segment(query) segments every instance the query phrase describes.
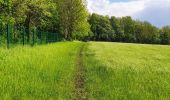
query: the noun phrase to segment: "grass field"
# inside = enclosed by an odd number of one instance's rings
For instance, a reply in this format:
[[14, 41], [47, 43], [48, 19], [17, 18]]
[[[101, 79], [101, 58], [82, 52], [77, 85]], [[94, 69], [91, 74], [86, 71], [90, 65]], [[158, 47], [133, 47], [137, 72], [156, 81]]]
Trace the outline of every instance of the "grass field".
[[[36, 46], [32, 47], [26, 46], [25, 47], [19, 46], [9, 49], [0, 48], [0, 99], [5, 100], [67, 100], [78, 99], [78, 96], [85, 96], [80, 99], [97, 100], [164, 100], [170, 100], [170, 46], [130, 44], [116, 43], [92, 42], [82, 43], [84, 42], [61, 42], [47, 45]], [[83, 92], [80, 95], [76, 92]]]
[[65, 100], [73, 98], [74, 96], [73, 89], [74, 91], [74, 81], [75, 65], [75, 61], [77, 53], [80, 48], [81, 44], [80, 42], [62, 42], [64, 43], [59, 43], [40, 46], [30, 47], [18, 47], [12, 48], [8, 50], [4, 49], [0, 49], [0, 99], [3, 100], [43, 100], [52, 99], [56, 100], [61, 99]]
[[86, 50], [85, 62], [86, 74], [86, 85], [88, 93], [89, 93], [88, 98], [92, 99], [101, 100], [157, 100], [170, 100], [170, 46], [148, 45], [131, 44], [111, 43], [101, 43], [91, 42]]

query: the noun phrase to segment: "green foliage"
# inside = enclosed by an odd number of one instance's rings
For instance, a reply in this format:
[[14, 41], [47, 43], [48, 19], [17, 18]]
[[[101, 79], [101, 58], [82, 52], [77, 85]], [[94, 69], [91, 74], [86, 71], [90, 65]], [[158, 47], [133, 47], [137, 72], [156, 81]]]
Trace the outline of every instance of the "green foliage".
[[[160, 29], [154, 26], [148, 22], [142, 22], [137, 20], [133, 20], [130, 16], [123, 17], [121, 18], [117, 18], [113, 16], [110, 19], [109, 17], [100, 15], [93, 13], [89, 18], [89, 22], [91, 26], [91, 30], [93, 33], [93, 35], [89, 36], [91, 40], [104, 41], [116, 41], [120, 42], [143, 43], [156, 44], [163, 43], [161, 40], [163, 41], [164, 35], [163, 37], [163, 33], [167, 33], [163, 31], [162, 36], [161, 37], [161, 33]], [[166, 43], [164, 42], [164, 44], [169, 44], [166, 42]], [[167, 37], [166, 35], [165, 37]], [[168, 40], [164, 40], [166, 41]]]
[[126, 16], [128, 17], [122, 17], [120, 21], [120, 26], [123, 31], [123, 35], [122, 40], [128, 42], [134, 42], [135, 40], [135, 38], [134, 33], [135, 35], [134, 30], [135, 30], [134, 26], [134, 22], [130, 16]]
[[[5, 25], [10, 23], [16, 27], [24, 27], [26, 32], [27, 41], [29, 44], [31, 38], [30, 34], [32, 28], [37, 27], [38, 30], [45, 31], [62, 34], [66, 40], [85, 40], [87, 39], [99, 41], [109, 41], [128, 42], [147, 43], [154, 44], [158, 43], [165, 44], [169, 44], [169, 36], [167, 32], [154, 26], [148, 22], [143, 22], [134, 20], [129, 16], [119, 18], [100, 15], [94, 13], [90, 16], [87, 7], [87, 0], [0, 0], [0, 25], [1, 34], [5, 35]], [[19, 32], [15, 34], [19, 36]]]
[[170, 44], [170, 26], [166, 26], [162, 28], [161, 31], [161, 43], [164, 44]]
[[[140, 41], [142, 43], [159, 43], [160, 34], [157, 28], [153, 26], [148, 22], [144, 22], [140, 24], [137, 24], [141, 26], [138, 26], [138, 28], [136, 28], [138, 32], [137, 34], [136, 32], [137, 41]], [[141, 29], [138, 29], [139, 27]]]
[[83, 37], [81, 36], [86, 36], [89, 31], [89, 25], [87, 21], [88, 15], [85, 3], [85, 0], [59, 0], [58, 2], [59, 20], [60, 32], [65, 35], [65, 39], [69, 40], [73, 40], [72, 39], [77, 37], [78, 36]]
[[104, 39], [107, 40], [111, 40], [112, 37], [114, 37], [114, 30], [113, 32], [112, 27], [108, 16], [103, 16], [95, 14], [92, 14], [90, 17], [89, 22], [91, 26], [91, 31], [93, 32], [96, 39], [96, 40], [100, 40]]
[[115, 42], [116, 41], [121, 41], [123, 36], [123, 31], [120, 26], [120, 18], [117, 18], [113, 16], [110, 18], [110, 22], [112, 27], [115, 32], [115, 37], [113, 38]]

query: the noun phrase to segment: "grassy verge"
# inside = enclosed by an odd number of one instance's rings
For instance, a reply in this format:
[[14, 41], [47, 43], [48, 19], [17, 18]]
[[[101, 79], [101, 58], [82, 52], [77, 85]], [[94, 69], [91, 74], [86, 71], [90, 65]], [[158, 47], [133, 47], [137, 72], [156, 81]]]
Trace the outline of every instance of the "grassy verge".
[[24, 46], [26, 47], [19, 46], [9, 49], [9, 50], [1, 48], [0, 51], [0, 99], [5, 100], [12, 100], [10, 99], [17, 100], [48, 100], [46, 99], [62, 100], [60, 99], [67, 100], [71, 99], [76, 95], [73, 93], [74, 89], [74, 85], [75, 65], [75, 60], [77, 56], [77, 52], [79, 51], [81, 42], [62, 42], [60, 43], [52, 44], [41, 46], [30, 47]]
[[90, 42], [88, 47], [85, 51], [84, 62], [86, 70], [86, 85], [88, 92], [88, 99], [105, 100], [114, 100], [118, 99], [123, 100], [170, 100], [170, 46], [146, 45], [127, 44], [115, 43], [104, 43]]

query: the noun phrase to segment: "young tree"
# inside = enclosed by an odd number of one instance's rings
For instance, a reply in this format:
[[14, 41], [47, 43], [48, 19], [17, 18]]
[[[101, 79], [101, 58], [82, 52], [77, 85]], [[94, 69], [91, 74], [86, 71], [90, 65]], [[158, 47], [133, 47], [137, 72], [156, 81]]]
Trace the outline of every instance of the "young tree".
[[59, 5], [58, 7], [59, 15], [59, 19], [60, 31], [63, 35], [64, 34], [66, 40], [72, 40], [72, 39], [77, 37], [80, 36], [80, 37], [86, 35], [88, 35], [89, 29], [90, 28], [88, 23], [87, 21], [88, 17], [88, 13], [86, 7], [86, 0], [58, 0], [57, 3]]

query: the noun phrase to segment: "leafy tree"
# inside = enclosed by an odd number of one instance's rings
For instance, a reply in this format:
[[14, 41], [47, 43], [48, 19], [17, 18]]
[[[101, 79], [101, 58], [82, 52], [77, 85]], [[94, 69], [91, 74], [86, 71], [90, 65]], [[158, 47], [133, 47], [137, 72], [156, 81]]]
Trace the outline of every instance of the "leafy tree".
[[35, 27], [42, 31], [46, 31], [63, 34], [66, 40], [71, 40], [76, 39], [80, 40], [87, 39], [105, 41], [111, 41], [128, 42], [147, 43], [151, 43], [151, 44], [155, 43], [170, 44], [170, 26], [166, 26], [161, 29], [159, 29], [150, 23], [145, 21], [145, 22], [134, 20], [129, 16], [121, 17], [123, 18], [118, 18], [113, 16], [111, 17], [100, 15], [94, 13], [89, 16], [87, 9], [87, 0], [0, 0], [0, 34], [5, 36], [6, 26], [7, 23], [12, 25], [16, 28], [12, 28], [11, 31], [12, 36], [14, 36], [16, 42], [20, 37], [20, 32], [15, 31], [19, 29], [16, 27], [21, 27], [21, 26], [25, 27], [27, 39], [28, 44], [31, 38], [30, 34], [30, 30]]
[[120, 24], [120, 18], [115, 18], [117, 17], [113, 16], [110, 18], [110, 21], [112, 28], [114, 31], [115, 32], [114, 41], [121, 41], [122, 39], [122, 35], [124, 31], [121, 29]]
[[11, 11], [12, 7], [12, 3], [14, 3], [10, 0], [0, 0], [0, 17], [1, 23], [6, 23], [12, 20], [11, 14], [13, 13]]
[[135, 31], [136, 42], [138, 43], [142, 43], [144, 41], [142, 36], [143, 32], [143, 23], [139, 21], [135, 21], [135, 28], [134, 33]]
[[99, 15], [98, 15], [94, 13], [90, 16], [89, 15], [89, 20], [88, 20], [91, 26], [91, 28], [90, 28], [92, 32], [93, 36], [92, 34], [94, 40], [97, 40], [95, 39], [97, 36], [97, 26], [99, 23]]
[[2, 8], [1, 11], [0, 16], [1, 20], [4, 20], [5, 23], [8, 23], [8, 21], [3, 19], [7, 19], [6, 18], [7, 16], [9, 21], [13, 23], [13, 25], [20, 26], [24, 26], [26, 30], [27, 38], [27, 42], [29, 42], [30, 38], [30, 31], [31, 27], [35, 27], [33, 26], [39, 27], [43, 27], [45, 23], [46, 25], [48, 24], [44, 22], [46, 22], [51, 16], [52, 18], [52, 15], [50, 11], [50, 7], [51, 9], [54, 5], [52, 1], [50, 0], [1, 0], [1, 2], [0, 7]]
[[166, 26], [162, 28], [161, 31], [161, 37], [160, 35], [161, 43], [164, 44], [170, 44], [170, 26]]
[[83, 36], [88, 35], [89, 29], [89, 23], [87, 21], [88, 17], [88, 13], [86, 7], [86, 1], [84, 0], [58, 0], [58, 2], [57, 2], [59, 6], [58, 5], [59, 16], [59, 20], [60, 32], [65, 35], [65, 39], [68, 40], [70, 40], [77, 37], [78, 36], [82, 37]]
[[51, 17], [51, 12], [48, 10], [51, 8], [48, 8], [53, 6], [51, 1], [49, 0], [25, 0], [24, 4], [25, 2], [24, 8], [25, 6], [25, 10], [24, 12], [26, 16], [25, 15], [24, 21], [24, 25], [26, 29], [27, 36], [28, 38], [27, 37], [27, 42], [29, 42], [30, 34], [30, 25], [37, 26], [41, 27], [39, 26], [42, 24], [44, 24], [44, 22], [46, 19], [47, 18]]
[[112, 28], [109, 17], [107, 16], [103, 16], [95, 14], [92, 14], [90, 20], [89, 18], [89, 22], [91, 25], [91, 29], [94, 34], [94, 35], [97, 41], [98, 40], [106, 40], [111, 41], [115, 34], [114, 35], [114, 30]]
[[141, 37], [143, 41], [141, 42], [146, 43], [155, 43], [159, 42], [159, 36], [160, 36], [158, 32], [158, 29], [154, 26], [153, 26], [148, 22], [143, 22], [142, 27], [142, 31], [141, 36], [143, 37]]
[[125, 16], [127, 17], [122, 17], [121, 19], [120, 26], [124, 33], [123, 36], [123, 41], [128, 42], [134, 42], [136, 39], [134, 33], [135, 35], [134, 30], [135, 26], [134, 28], [134, 22], [130, 16]]

